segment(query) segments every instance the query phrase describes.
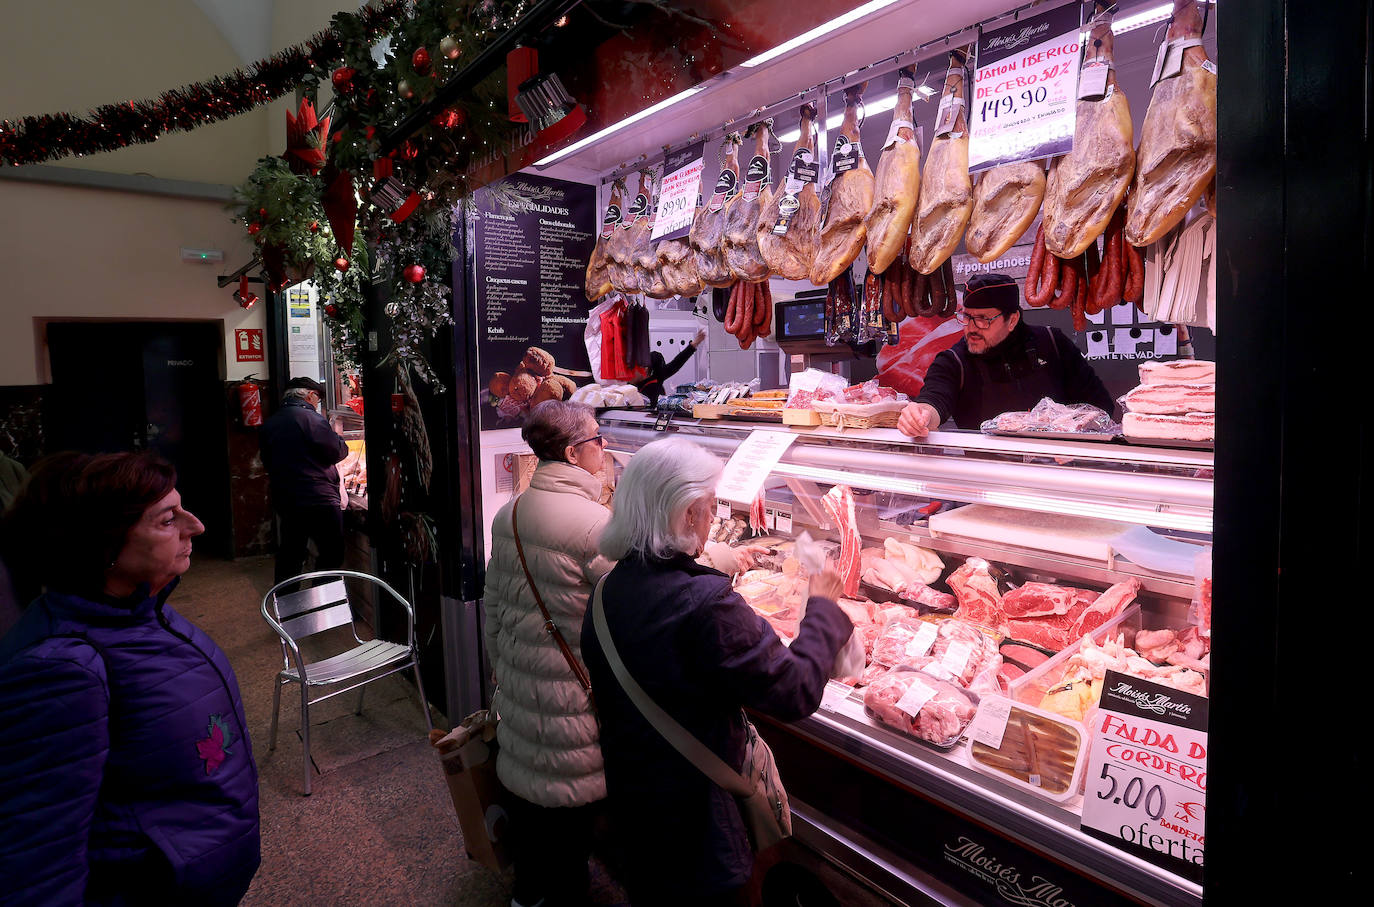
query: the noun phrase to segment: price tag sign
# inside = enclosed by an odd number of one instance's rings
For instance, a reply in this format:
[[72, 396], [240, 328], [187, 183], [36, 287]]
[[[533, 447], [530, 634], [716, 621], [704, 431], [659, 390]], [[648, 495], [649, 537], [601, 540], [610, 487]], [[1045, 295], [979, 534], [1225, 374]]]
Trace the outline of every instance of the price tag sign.
[[840, 712], [840, 706], [849, 699], [854, 688], [835, 680], [831, 680], [827, 682], [822, 695], [821, 707], [832, 712]]
[[657, 210], [651, 236], [652, 240], [681, 238], [687, 236], [694, 218], [701, 190], [701, 179], [704, 162], [704, 142], [695, 144], [666, 156], [664, 163], [664, 175], [660, 187]]
[[1080, 59], [1080, 4], [1070, 3], [984, 33], [977, 43], [977, 62], [967, 116], [970, 131], [969, 171], [978, 172], [1005, 163], [1039, 159], [1068, 152], [1073, 142]]
[[716, 490], [717, 498], [747, 510], [752, 506], [767, 479], [782, 455], [798, 437], [789, 431], [756, 430], [737, 447], [724, 469]]
[[1090, 730], [1092, 738], [1082, 816], [1083, 831], [1192, 880], [1202, 882], [1205, 844], [1208, 699], [1110, 670], [1104, 677], [1100, 706]]

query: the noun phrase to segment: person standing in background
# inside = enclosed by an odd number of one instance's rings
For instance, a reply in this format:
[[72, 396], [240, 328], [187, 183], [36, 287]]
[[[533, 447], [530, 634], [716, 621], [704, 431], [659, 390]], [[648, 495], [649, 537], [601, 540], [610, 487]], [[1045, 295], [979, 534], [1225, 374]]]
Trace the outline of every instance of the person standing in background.
[[300, 377], [289, 380], [281, 406], [259, 429], [261, 457], [268, 474], [273, 508], [281, 521], [274, 582], [279, 583], [303, 572], [310, 540], [316, 544], [316, 571], [340, 568], [344, 559], [344, 546], [340, 475], [335, 465], [348, 456], [348, 446], [317, 409], [324, 395], [324, 386], [310, 378]]
[[706, 338], [706, 331], [703, 329], [698, 331], [694, 339], [681, 350], [671, 362], [666, 361], [663, 355], [656, 351], [651, 353], [647, 376], [634, 382], [635, 386], [639, 388], [649, 400], [650, 406], [656, 406], [660, 396], [664, 394], [666, 381], [678, 372], [693, 356]]

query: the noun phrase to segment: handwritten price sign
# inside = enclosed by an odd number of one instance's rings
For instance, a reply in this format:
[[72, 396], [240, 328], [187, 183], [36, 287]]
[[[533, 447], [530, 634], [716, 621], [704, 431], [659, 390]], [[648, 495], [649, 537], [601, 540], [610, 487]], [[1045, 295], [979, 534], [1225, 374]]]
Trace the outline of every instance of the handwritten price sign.
[[704, 163], [703, 151], [705, 143], [698, 143], [669, 155], [664, 162], [664, 176], [661, 186], [656, 217], [651, 235], [651, 240], [682, 238], [689, 232], [695, 214], [700, 193], [701, 176]]
[[978, 172], [1004, 163], [1040, 159], [1069, 152], [1073, 140], [1080, 55], [1078, 3], [1070, 3], [983, 34], [978, 43], [972, 96], [968, 107], [970, 172]]
[[1104, 679], [1100, 706], [1093, 723], [1092, 753], [1087, 768], [1082, 820], [1082, 830], [1200, 883], [1205, 851], [1205, 817], [1207, 769], [1207, 699], [1127, 675], [1108, 671]]

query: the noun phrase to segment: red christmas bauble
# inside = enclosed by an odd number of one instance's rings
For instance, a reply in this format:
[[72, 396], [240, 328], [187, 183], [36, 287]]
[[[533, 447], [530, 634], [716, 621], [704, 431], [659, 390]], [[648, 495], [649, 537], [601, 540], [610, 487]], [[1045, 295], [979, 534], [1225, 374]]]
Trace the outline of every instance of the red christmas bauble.
[[319, 222], [313, 220], [310, 226], [310, 230], [313, 234], [320, 230]]
[[466, 112], [459, 108], [451, 108], [436, 115], [433, 121], [435, 125], [439, 126], [446, 129], [453, 129], [462, 126], [466, 122], [467, 118]]
[[258, 212], [260, 216], [265, 217], [267, 214], [267, 208], [260, 208]]
[[325, 305], [324, 310], [325, 315], [330, 318], [336, 318], [338, 314], [338, 310], [336, 305], [331, 303]]
[[261, 224], [255, 223], [251, 223], [247, 225], [247, 232], [251, 235], [256, 235], [261, 229]]
[[348, 259], [341, 255], [334, 260], [334, 266], [341, 272], [345, 272], [350, 268], [350, 263]]
[[403, 274], [403, 278], [410, 283], [420, 283], [425, 277], [426, 271], [420, 264], [411, 264], [404, 269]]
[[334, 88], [338, 93], [347, 93], [352, 90], [353, 84], [353, 79], [356, 74], [356, 70], [350, 67], [339, 67], [332, 72], [331, 81]]
[[427, 74], [430, 68], [431, 62], [430, 54], [426, 48], [422, 46], [416, 49], [412, 56], [412, 65], [417, 74], [423, 75]]

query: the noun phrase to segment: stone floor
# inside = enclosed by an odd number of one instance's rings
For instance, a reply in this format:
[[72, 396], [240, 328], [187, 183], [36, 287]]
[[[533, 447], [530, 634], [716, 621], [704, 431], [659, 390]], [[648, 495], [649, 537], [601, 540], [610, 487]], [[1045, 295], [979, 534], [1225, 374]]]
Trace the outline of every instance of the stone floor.
[[[274, 752], [268, 748], [274, 678], [282, 663], [278, 642], [260, 614], [261, 596], [271, 584], [272, 566], [270, 558], [248, 558], [230, 562], [198, 557], [170, 600], [174, 607], [212, 636], [228, 655], [238, 677], [261, 783], [262, 864], [243, 905], [403, 905], [460, 904], [469, 907], [509, 905], [510, 872], [498, 873], [465, 857], [462, 836], [443, 776], [427, 740], [425, 723], [411, 684], [395, 676], [368, 686], [362, 715], [355, 715], [356, 696], [350, 693], [311, 709], [312, 796], [303, 796], [303, 769], [298, 688], [288, 688], [283, 694], [278, 744]], [[624, 901], [616, 886], [598, 870], [592, 896], [599, 905]], [[446, 726], [442, 715], [435, 714], [436, 725]]]

